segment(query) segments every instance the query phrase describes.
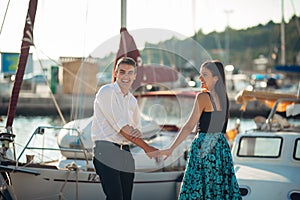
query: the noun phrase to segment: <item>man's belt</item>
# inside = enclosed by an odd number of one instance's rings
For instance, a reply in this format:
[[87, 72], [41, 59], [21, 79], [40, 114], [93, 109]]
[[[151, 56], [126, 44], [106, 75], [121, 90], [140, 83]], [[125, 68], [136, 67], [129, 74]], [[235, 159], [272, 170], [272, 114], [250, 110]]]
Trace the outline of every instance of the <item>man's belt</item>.
[[129, 145], [125, 144], [127, 145], [124, 144], [112, 143], [121, 149], [122, 150], [130, 151], [130, 149]]

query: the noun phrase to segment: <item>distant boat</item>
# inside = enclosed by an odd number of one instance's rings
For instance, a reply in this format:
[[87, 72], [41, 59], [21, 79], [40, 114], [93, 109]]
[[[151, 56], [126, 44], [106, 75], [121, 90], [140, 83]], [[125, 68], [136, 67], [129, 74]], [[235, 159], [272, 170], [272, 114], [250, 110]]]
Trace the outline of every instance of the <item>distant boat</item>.
[[232, 150], [234, 165], [238, 182], [240, 187], [240, 191], [244, 200], [270, 199], [275, 200], [289, 199], [294, 200], [299, 199], [300, 195], [300, 124], [299, 120], [300, 110], [300, 98], [295, 95], [282, 94], [270, 92], [252, 92], [244, 91], [239, 94], [238, 102], [246, 106], [247, 101], [255, 99], [262, 103], [272, 104], [272, 109], [267, 118], [260, 116], [253, 118], [258, 128], [244, 131], [238, 134], [235, 139]]

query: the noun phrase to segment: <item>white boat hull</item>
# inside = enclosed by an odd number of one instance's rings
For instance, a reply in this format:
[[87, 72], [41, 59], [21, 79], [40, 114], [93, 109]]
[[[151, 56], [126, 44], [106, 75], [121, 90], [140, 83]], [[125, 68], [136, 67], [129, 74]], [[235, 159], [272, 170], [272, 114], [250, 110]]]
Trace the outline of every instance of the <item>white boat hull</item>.
[[[25, 168], [39, 173], [39, 175], [18, 172], [10, 173], [11, 181], [12, 184], [9, 189], [11, 194], [14, 199], [46, 199], [50, 200], [65, 199], [87, 199], [91, 200], [96, 199], [106, 199], [101, 186], [98, 175], [95, 172], [70, 170], [61, 170], [45, 168]], [[151, 200], [156, 199], [172, 200], [176, 199], [179, 191], [183, 171], [175, 171], [171, 172], [136, 172], [135, 176], [133, 194], [133, 200], [147, 199]]]

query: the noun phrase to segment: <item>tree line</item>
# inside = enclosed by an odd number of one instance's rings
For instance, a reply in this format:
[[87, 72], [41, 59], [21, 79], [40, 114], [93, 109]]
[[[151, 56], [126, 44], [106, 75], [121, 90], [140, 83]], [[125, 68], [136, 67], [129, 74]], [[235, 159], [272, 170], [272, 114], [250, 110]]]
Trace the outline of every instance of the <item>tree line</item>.
[[[146, 42], [144, 48], [145, 49], [139, 49], [144, 63], [147, 64], [152, 63], [161, 64], [175, 68], [179, 71], [186, 73], [189, 73], [189, 69], [188, 64], [193, 65], [195, 69], [199, 67], [198, 65], [203, 61], [197, 60], [200, 53], [191, 49], [191, 42], [193, 41], [201, 45], [205, 51], [209, 54], [211, 58], [221, 60], [225, 65], [230, 64], [235, 66], [236, 70], [247, 71], [255, 71], [254, 60], [258, 58], [262, 55], [268, 60], [267, 69], [272, 69], [275, 65], [280, 65], [281, 51], [281, 38], [280, 23], [275, 23], [271, 21], [264, 25], [260, 24], [258, 26], [247, 28], [248, 29], [236, 30], [228, 27], [222, 32], [211, 32], [205, 35], [200, 28], [192, 37], [181, 40], [175, 37], [155, 44]], [[285, 25], [285, 38], [286, 60], [286, 65], [300, 65], [300, 33], [299, 18], [295, 14]], [[106, 69], [113, 69], [113, 63], [107, 63], [115, 58], [115, 53], [112, 53], [101, 59], [99, 66], [106, 66]], [[194, 64], [189, 60], [186, 58], [194, 59]]]
[[[241, 30], [236, 30], [229, 27], [224, 32], [213, 32], [205, 34], [200, 30], [193, 35], [192, 39], [199, 43], [211, 56], [212, 58], [221, 60], [227, 64], [231, 64], [243, 70], [255, 70], [254, 67], [253, 61], [262, 55], [268, 59], [267, 67], [271, 68], [273, 66], [280, 65], [281, 47], [281, 42], [280, 23], [275, 23], [272, 20], [265, 25], [260, 24], [260, 25]], [[189, 47], [189, 40], [180, 40], [174, 37], [173, 38], [157, 44], [146, 43], [144, 48], [141, 52], [143, 60], [147, 61], [150, 60], [155, 63], [163, 63], [168, 66], [173, 66], [176, 62], [176, 66], [180, 68], [187, 62], [184, 58], [181, 58], [167, 51], [156, 51], [162, 47], [167, 47], [167, 49], [177, 48], [185, 50], [185, 55], [189, 53], [192, 54], [193, 52]], [[300, 65], [300, 38], [299, 17], [293, 16], [289, 22], [285, 24], [285, 33], [286, 65]], [[226, 50], [226, 41], [229, 44]], [[229, 54], [226, 53], [229, 48]], [[194, 57], [191, 55], [187, 57]]]

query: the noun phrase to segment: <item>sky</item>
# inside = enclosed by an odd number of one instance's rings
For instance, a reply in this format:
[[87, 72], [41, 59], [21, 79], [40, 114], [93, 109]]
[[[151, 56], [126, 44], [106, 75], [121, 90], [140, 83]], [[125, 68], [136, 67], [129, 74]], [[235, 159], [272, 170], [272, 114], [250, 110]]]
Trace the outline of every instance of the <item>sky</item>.
[[[235, 29], [244, 29], [255, 26], [259, 24], [265, 24], [271, 20], [277, 23], [281, 21], [282, 14], [281, 9], [282, 1], [284, 2], [284, 17], [287, 22], [294, 15], [300, 16], [300, 0], [199, 0], [127, 0], [126, 26], [130, 34], [138, 30], [144, 30], [143, 33], [148, 32], [138, 43], [138, 48], [141, 48], [145, 42], [157, 42], [166, 40], [174, 35], [182, 39], [191, 36], [200, 29], [206, 34], [215, 31], [224, 31], [227, 25]], [[32, 51], [34, 52], [34, 59], [44, 57], [53, 59], [57, 59], [62, 56], [80, 57], [89, 55], [92, 52], [100, 45], [107, 45], [107, 51], [116, 51], [119, 39], [119, 33], [121, 25], [121, 0], [39, 0], [38, 5], [34, 29], [34, 39], [35, 47]], [[0, 0], [0, 20], [2, 28], [0, 34], [0, 52], [20, 52], [21, 42], [29, 0], [11, 0], [4, 22], [5, 10], [9, 0]], [[150, 29], [158, 30], [159, 34], [151, 34]]]

